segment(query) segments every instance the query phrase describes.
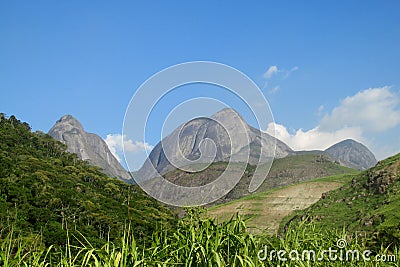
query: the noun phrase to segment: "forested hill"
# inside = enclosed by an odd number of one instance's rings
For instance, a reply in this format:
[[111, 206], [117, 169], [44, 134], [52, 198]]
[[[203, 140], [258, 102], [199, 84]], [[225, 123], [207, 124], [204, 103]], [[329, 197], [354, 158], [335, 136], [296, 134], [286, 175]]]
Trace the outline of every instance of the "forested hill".
[[82, 233], [93, 243], [102, 242], [108, 235], [113, 238], [118, 238], [124, 226], [130, 222], [139, 238], [145, 237], [151, 234], [155, 227], [160, 223], [168, 226], [173, 220], [172, 212], [146, 195], [136, 186], [126, 184], [116, 179], [110, 178], [86, 162], [79, 160], [75, 154], [67, 153], [65, 145], [40, 132], [33, 133], [27, 123], [22, 123], [13, 116], [7, 118], [4, 114], [0, 114], [0, 232], [3, 236], [12, 229], [21, 231], [26, 235], [40, 235], [46, 244], [64, 244], [66, 240], [66, 230], [73, 234], [76, 230]]
[[372, 241], [381, 244], [400, 244], [400, 153], [379, 162], [373, 167], [358, 174], [350, 175], [346, 183], [343, 187], [325, 194], [320, 200], [305, 210], [299, 211], [287, 218], [286, 228], [291, 223], [297, 223], [303, 220], [312, 221], [316, 228], [335, 229], [340, 230], [344, 228], [353, 233], [363, 234], [371, 238]]

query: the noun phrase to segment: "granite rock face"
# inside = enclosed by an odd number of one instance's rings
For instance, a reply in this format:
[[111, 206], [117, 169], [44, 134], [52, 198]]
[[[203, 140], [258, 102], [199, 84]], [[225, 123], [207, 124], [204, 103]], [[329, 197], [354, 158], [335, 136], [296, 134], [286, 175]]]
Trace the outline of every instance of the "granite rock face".
[[69, 152], [77, 154], [80, 159], [88, 161], [92, 165], [100, 167], [103, 171], [103, 172], [111, 177], [115, 177], [121, 180], [128, 182], [131, 178], [130, 174], [123, 168], [117, 159], [113, 156], [104, 140], [96, 134], [85, 132], [83, 127], [79, 121], [70, 115], [65, 115], [58, 120], [54, 126], [50, 129], [48, 134], [57, 140], [62, 142], [67, 145]]
[[[210, 118], [197, 118], [183, 124], [177, 128], [169, 135], [156, 145], [143, 165], [135, 175], [141, 180], [148, 179], [154, 177], [156, 171], [159, 173], [164, 174], [178, 167], [183, 167], [189, 165], [222, 161], [247, 162], [253, 165], [265, 162], [272, 157], [281, 158], [294, 153], [291, 148], [279, 140], [268, 134], [254, 128], [247, 124], [244, 120], [237, 112], [232, 109], [227, 108], [220, 111], [215, 114]], [[276, 146], [275, 155], [273, 153]]]
[[361, 170], [364, 170], [374, 166], [378, 162], [373, 154], [367, 147], [362, 144], [351, 139], [347, 139], [336, 144], [332, 146], [324, 151], [333, 158], [339, 161], [340, 164], [349, 167]]

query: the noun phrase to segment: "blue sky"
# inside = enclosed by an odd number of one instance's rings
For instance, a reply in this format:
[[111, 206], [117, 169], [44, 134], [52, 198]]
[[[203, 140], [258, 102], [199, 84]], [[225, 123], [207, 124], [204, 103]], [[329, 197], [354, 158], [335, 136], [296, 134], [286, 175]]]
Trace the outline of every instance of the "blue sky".
[[[395, 1], [263, 1], [248, 3], [236, 1], [201, 1], [190, 3], [182, 1], [136, 2], [128, 1], [15, 1], [0, 1], [0, 111], [30, 123], [34, 130], [48, 131], [57, 119], [65, 114], [71, 114], [81, 121], [87, 131], [96, 133], [106, 139], [107, 135], [115, 150], [119, 153], [118, 141], [126, 108], [136, 89], [149, 77], [162, 69], [178, 63], [197, 60], [215, 61], [229, 65], [245, 73], [262, 89], [272, 109], [280, 138], [299, 149], [323, 148], [337, 139], [351, 137], [365, 142], [380, 159], [400, 150], [399, 134], [400, 46], [400, 3]], [[132, 149], [141, 155], [141, 140], [131, 140]]]

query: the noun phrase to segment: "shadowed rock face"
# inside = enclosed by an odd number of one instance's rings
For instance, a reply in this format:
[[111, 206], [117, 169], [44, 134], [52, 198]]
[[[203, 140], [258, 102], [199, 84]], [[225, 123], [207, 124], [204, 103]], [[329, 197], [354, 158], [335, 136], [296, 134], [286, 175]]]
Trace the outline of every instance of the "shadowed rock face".
[[[276, 150], [275, 157], [282, 158], [294, 152], [287, 145], [275, 138], [248, 125], [238, 113], [232, 109], [223, 109], [209, 118], [196, 118], [180, 126], [169, 135], [156, 145], [143, 165], [135, 175], [141, 180], [154, 177], [155, 173], [154, 168], [162, 175], [176, 168], [170, 161], [179, 162], [179, 157], [183, 157], [190, 160], [197, 160], [197, 163], [207, 163], [221, 161], [226, 161], [247, 162], [253, 165], [259, 162], [265, 162], [265, 158], [273, 157], [273, 151], [276, 144]], [[205, 140], [211, 141], [215, 144], [215, 148], [211, 143]], [[179, 168], [188, 164], [179, 164]], [[260, 158], [261, 150], [263, 157]], [[233, 133], [229, 136], [228, 132]]]
[[347, 139], [336, 144], [332, 146], [325, 150], [326, 153], [335, 159], [336, 159], [343, 165], [348, 167], [355, 168], [360, 170], [364, 170], [374, 166], [378, 162], [373, 154], [367, 147], [362, 144], [350, 139]]
[[129, 174], [120, 164], [117, 159], [113, 156], [104, 140], [96, 134], [85, 132], [80, 122], [71, 115], [66, 115], [59, 119], [56, 123], [50, 130], [48, 134], [57, 140], [62, 142], [67, 145], [69, 152], [77, 154], [80, 159], [88, 161], [92, 165], [100, 167], [104, 173], [112, 177], [115, 177], [126, 182], [132, 178]]

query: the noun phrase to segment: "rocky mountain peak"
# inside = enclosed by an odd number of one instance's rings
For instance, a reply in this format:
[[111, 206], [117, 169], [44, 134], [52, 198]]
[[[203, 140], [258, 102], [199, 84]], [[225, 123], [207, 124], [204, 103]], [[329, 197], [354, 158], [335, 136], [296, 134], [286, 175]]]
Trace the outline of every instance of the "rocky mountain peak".
[[213, 114], [211, 118], [219, 119], [228, 120], [234, 116], [235, 116], [239, 117], [243, 122], [244, 120], [240, 114], [235, 110], [231, 108], [225, 108], [221, 110], [214, 114]]
[[[143, 165], [135, 175], [143, 180], [154, 177], [155, 171], [164, 174], [176, 168], [189, 165], [185, 159], [194, 160], [201, 160], [201, 163], [206, 163], [224, 161], [247, 162], [254, 165], [260, 162], [264, 163], [269, 158], [274, 157], [273, 152], [276, 146], [276, 152], [275, 156], [279, 158], [286, 156], [294, 152], [287, 145], [273, 137], [250, 126], [246, 123], [240, 114], [233, 109], [226, 107], [209, 118], [197, 118], [181, 125], [156, 145]], [[215, 150], [210, 146], [201, 147], [205, 139], [215, 144]], [[229, 133], [235, 135], [230, 137]]]
[[84, 129], [81, 123], [75, 118], [71, 115], [64, 115], [58, 120], [57, 120], [55, 125], [53, 126], [54, 130], [58, 130], [67, 131], [84, 132]]
[[221, 124], [226, 128], [231, 129], [239, 129], [244, 127], [248, 130], [247, 124], [243, 118], [238, 112], [231, 108], [225, 108], [211, 116], [211, 120], [215, 120]]
[[67, 123], [75, 126], [82, 127], [81, 123], [74, 117], [72, 115], [68, 114], [63, 116], [58, 120], [57, 119], [56, 123]]
[[358, 169], [363, 170], [371, 167], [375, 165], [377, 161], [375, 157], [371, 151], [364, 145], [354, 140], [350, 139], [347, 139], [333, 145], [325, 150], [329, 155], [336, 159], [338, 159], [341, 164], [349, 167]]
[[86, 160], [91, 164], [99, 167], [103, 169], [103, 172], [112, 177], [116, 177], [122, 180], [127, 181], [131, 179], [129, 174], [120, 164], [117, 159], [113, 156], [104, 140], [96, 134], [86, 132], [79, 121], [71, 115], [66, 115], [61, 117], [49, 131], [49, 135], [55, 139], [62, 142], [67, 145], [69, 152], [77, 154], [80, 159]]

